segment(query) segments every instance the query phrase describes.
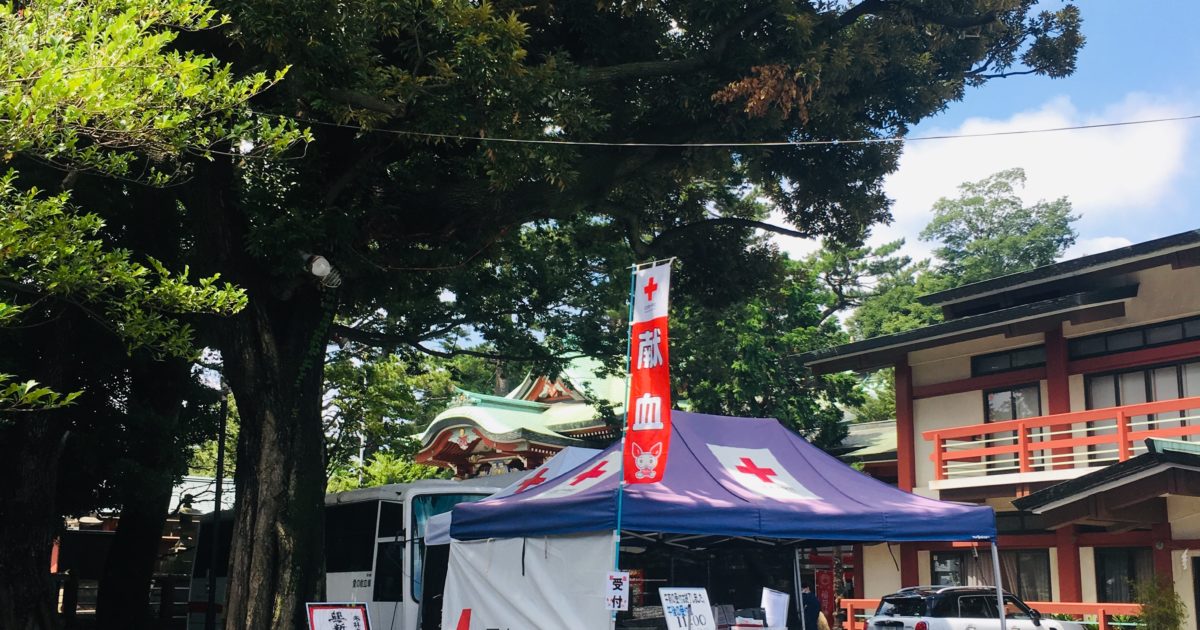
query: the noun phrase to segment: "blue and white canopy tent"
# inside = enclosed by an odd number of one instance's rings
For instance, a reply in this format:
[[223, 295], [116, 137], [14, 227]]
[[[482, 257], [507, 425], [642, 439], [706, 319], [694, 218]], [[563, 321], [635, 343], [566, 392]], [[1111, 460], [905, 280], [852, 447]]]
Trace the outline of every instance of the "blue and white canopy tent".
[[[767, 541], [791, 546], [914, 541], [996, 541], [995, 515], [991, 507], [939, 501], [907, 493], [862, 474], [817, 448], [773, 419], [735, 418], [674, 411], [668, 464], [662, 482], [625, 487], [622, 501], [621, 530], [636, 538], [654, 537], [665, 542], [704, 539], [708, 545], [734, 540]], [[615, 444], [560, 477], [518, 494], [455, 507], [450, 528], [452, 540], [442, 628], [461, 628], [460, 621], [469, 616], [468, 628], [571, 628], [575, 630], [609, 629], [610, 617], [603, 604], [602, 581], [611, 567], [613, 534], [618, 522], [617, 490], [620, 479], [620, 446]]]
[[[552, 480], [570, 471], [599, 453], [598, 449], [578, 447], [566, 447], [542, 465], [488, 498], [489, 500], [501, 498], [520, 493]], [[432, 517], [427, 522], [424, 534], [424, 542], [426, 546], [450, 544], [451, 538], [450, 531], [452, 512], [446, 512]]]

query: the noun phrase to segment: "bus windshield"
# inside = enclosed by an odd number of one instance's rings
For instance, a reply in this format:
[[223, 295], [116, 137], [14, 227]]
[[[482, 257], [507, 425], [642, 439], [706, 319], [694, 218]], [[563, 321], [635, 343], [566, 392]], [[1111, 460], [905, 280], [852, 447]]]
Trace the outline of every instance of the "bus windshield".
[[422, 592], [422, 578], [425, 553], [424, 537], [428, 520], [432, 517], [449, 511], [458, 503], [480, 501], [490, 495], [479, 493], [458, 493], [456, 494], [433, 494], [419, 495], [411, 498], [412, 518], [412, 531], [409, 535], [415, 542], [412, 557], [412, 593], [414, 601], [420, 601]]

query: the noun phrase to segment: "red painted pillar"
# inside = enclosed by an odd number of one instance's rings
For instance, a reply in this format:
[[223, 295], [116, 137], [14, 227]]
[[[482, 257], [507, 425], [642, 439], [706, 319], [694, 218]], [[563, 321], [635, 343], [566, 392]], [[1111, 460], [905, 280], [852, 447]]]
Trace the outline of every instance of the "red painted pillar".
[[[916, 485], [916, 464], [915, 445], [916, 435], [914, 409], [912, 372], [906, 357], [895, 364], [895, 373], [898, 488], [911, 492]], [[919, 577], [916, 545], [911, 543], [900, 544], [901, 586], [919, 586]]]
[[866, 596], [864, 594], [865, 576], [864, 553], [862, 544], [855, 544], [853, 548], [854, 576], [854, 586], [853, 597], [856, 599], [862, 599]]
[[1074, 525], [1067, 525], [1056, 530], [1056, 551], [1058, 564], [1059, 584], [1059, 600], [1065, 602], [1082, 602], [1082, 594], [1080, 559], [1078, 542]]
[[895, 364], [896, 417], [898, 472], [898, 485], [900, 489], [911, 492], [916, 485], [915, 464], [915, 430], [912, 376], [911, 368], [905, 358]]
[[[1045, 412], [1052, 415], [1071, 412], [1068, 364], [1069, 358], [1067, 344], [1062, 332], [1061, 323], [1045, 333], [1046, 375], [1047, 379], [1047, 408]], [[1054, 468], [1059, 469], [1075, 467], [1068, 456], [1072, 453], [1072, 448], [1052, 449], [1051, 454], [1057, 456], [1052, 460]], [[1051, 430], [1056, 432], [1069, 430], [1071, 425], [1052, 425]], [[1070, 439], [1072, 435], [1058, 432], [1053, 439]]]
[[901, 543], [900, 548], [901, 587], [917, 586], [920, 585], [920, 579], [918, 567], [917, 543]]
[[1046, 368], [1048, 397], [1046, 413], [1053, 414], [1067, 413], [1071, 411], [1069, 384], [1067, 343], [1059, 326], [1045, 333]]

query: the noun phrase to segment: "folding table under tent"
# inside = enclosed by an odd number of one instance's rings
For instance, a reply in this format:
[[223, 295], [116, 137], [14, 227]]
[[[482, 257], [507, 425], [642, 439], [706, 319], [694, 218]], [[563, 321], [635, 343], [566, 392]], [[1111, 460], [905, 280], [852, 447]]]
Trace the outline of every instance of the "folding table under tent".
[[618, 506], [621, 453], [618, 442], [560, 477], [515, 495], [456, 506], [452, 515], [450, 557], [441, 627], [474, 630], [487, 628], [601, 630], [611, 627], [603, 596], [603, 580], [613, 564], [614, 539], [620, 507], [620, 528], [626, 537], [652, 535], [680, 541], [702, 537], [715, 542], [732, 539], [785, 541], [808, 546], [879, 542], [949, 541], [991, 541], [997, 539], [993, 508], [940, 501], [902, 491], [859, 472], [807, 442], [774, 419], [737, 418], [672, 411], [672, 437], [663, 481], [625, 486]]

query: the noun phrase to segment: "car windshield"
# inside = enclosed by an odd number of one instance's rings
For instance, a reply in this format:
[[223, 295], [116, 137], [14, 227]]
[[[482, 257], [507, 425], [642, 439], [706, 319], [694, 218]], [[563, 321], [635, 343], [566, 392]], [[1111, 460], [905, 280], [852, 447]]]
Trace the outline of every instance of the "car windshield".
[[925, 604], [924, 598], [917, 596], [901, 596], [899, 597], [885, 597], [881, 602], [876, 612], [876, 615], [885, 616], [921, 616], [924, 614]]

